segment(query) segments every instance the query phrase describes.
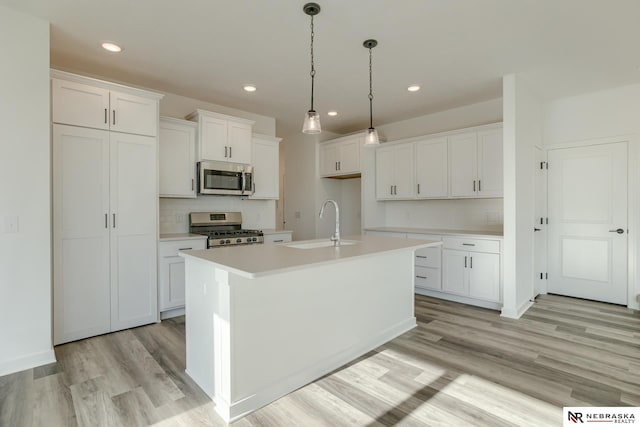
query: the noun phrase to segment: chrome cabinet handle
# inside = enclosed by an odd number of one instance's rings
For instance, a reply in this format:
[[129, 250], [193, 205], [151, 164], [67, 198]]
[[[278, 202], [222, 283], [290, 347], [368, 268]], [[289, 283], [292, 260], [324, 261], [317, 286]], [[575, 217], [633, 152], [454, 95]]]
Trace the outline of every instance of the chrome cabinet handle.
[[112, 110], [113, 112], [113, 125], [117, 124], [116, 123], [116, 110]]
[[624, 229], [620, 228], [612, 230], [609, 230], [609, 232], [614, 232], [618, 234], [622, 234], [624, 233]]
[[478, 180], [478, 192], [481, 192], [481, 180]]
[[473, 268], [473, 258], [474, 257], [470, 256], [470, 268]]
[[465, 256], [465, 268], [467, 268], [467, 256]]
[[112, 214], [113, 222], [113, 228], [116, 228], [116, 214], [114, 213]]

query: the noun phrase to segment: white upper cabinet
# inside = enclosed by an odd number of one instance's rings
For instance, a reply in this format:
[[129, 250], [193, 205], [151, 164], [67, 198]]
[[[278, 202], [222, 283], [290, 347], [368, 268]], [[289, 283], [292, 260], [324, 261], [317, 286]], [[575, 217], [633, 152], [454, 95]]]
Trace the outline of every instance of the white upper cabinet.
[[447, 197], [448, 193], [448, 159], [447, 138], [439, 138], [431, 140], [421, 141], [415, 143], [415, 165], [416, 187], [416, 198], [440, 198]]
[[490, 197], [490, 196], [503, 197], [503, 136], [502, 129], [497, 129], [479, 132], [478, 133], [478, 195]]
[[131, 88], [52, 70], [52, 121], [56, 123], [135, 134], [150, 136], [156, 136], [158, 131], [158, 102], [162, 95], [151, 92]]
[[253, 184], [254, 194], [249, 197], [251, 199], [279, 199], [279, 181], [280, 177], [279, 170], [279, 143], [282, 139], [269, 136], [254, 134], [251, 147], [253, 171]]
[[377, 199], [385, 200], [396, 199], [406, 199], [415, 197], [414, 184], [414, 149], [413, 144], [401, 144], [380, 148], [376, 150], [376, 195]]
[[451, 196], [458, 197], [503, 197], [503, 154], [502, 128], [471, 133], [452, 136], [449, 141]]
[[159, 144], [159, 189], [160, 197], [191, 198], [196, 198], [196, 177], [195, 173], [196, 167], [195, 158], [196, 132], [197, 124], [193, 122], [165, 117], [160, 117]]
[[356, 175], [361, 173], [360, 162], [360, 149], [363, 142], [363, 136], [359, 134], [320, 144], [320, 173], [321, 177], [342, 177], [346, 175]]
[[252, 161], [251, 149], [253, 121], [202, 110], [197, 110], [186, 117], [187, 119], [198, 123], [197, 161], [208, 160], [248, 164]]
[[475, 196], [477, 192], [477, 133], [472, 133], [456, 135], [449, 138], [450, 177], [451, 181], [451, 195], [455, 197], [466, 196]]

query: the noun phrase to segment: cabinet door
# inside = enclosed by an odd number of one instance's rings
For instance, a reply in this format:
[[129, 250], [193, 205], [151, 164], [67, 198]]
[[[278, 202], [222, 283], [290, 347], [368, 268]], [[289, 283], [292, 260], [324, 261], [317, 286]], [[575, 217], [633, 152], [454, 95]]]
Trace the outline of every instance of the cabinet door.
[[109, 132], [105, 131], [54, 124], [52, 133], [53, 175], [53, 261], [54, 345], [108, 332], [110, 328], [109, 291], [109, 176]]
[[394, 147], [376, 149], [376, 199], [390, 199], [394, 198], [393, 193], [393, 187]]
[[500, 302], [501, 298], [500, 291], [500, 254], [494, 254], [469, 252], [469, 297], [490, 301]]
[[476, 195], [477, 189], [477, 141], [476, 133], [456, 135], [449, 138], [449, 165], [451, 196], [472, 196]]
[[109, 92], [108, 90], [87, 85], [63, 80], [52, 79], [52, 122], [57, 123], [66, 124], [98, 129], [109, 129]]
[[159, 280], [160, 290], [160, 311], [164, 311], [185, 306], [185, 259], [179, 256], [171, 256], [169, 257], [163, 257], [160, 261], [160, 276]]
[[169, 197], [192, 198], [196, 197], [195, 184], [195, 145], [196, 131], [194, 123], [188, 122], [182, 124], [172, 120], [160, 120], [159, 149], [159, 189], [160, 197]]
[[488, 196], [503, 197], [503, 142], [502, 129], [478, 133], [478, 195], [490, 197]]
[[152, 136], [156, 136], [158, 129], [158, 101], [125, 93], [111, 91], [110, 94], [110, 109], [111, 113], [110, 122], [110, 129], [113, 131], [143, 135]]
[[360, 137], [340, 142], [339, 147], [338, 170], [340, 174], [354, 174], [360, 172]]
[[254, 137], [251, 151], [253, 160], [250, 163], [254, 166], [253, 174], [254, 194], [249, 198], [254, 199], [279, 199], [279, 146], [277, 141], [270, 141]]
[[110, 137], [110, 181], [111, 229], [111, 330], [117, 330], [154, 322], [157, 318], [157, 207], [156, 164], [156, 138], [111, 132]]
[[339, 144], [322, 144], [319, 149], [320, 153], [320, 175], [324, 177], [331, 176], [335, 176], [339, 173], [338, 170], [338, 160], [340, 156], [339, 150], [340, 150]]
[[252, 158], [251, 154], [252, 132], [252, 127], [249, 125], [241, 123], [237, 123], [230, 121], [228, 124], [229, 161], [236, 163], [250, 164]]
[[448, 147], [446, 138], [439, 138], [439, 139], [420, 142], [415, 144], [415, 163], [416, 185], [416, 194], [418, 198], [432, 198], [447, 197], [448, 193]]
[[199, 154], [199, 161], [204, 160], [210, 160], [227, 161], [229, 154], [228, 150], [229, 148], [227, 130], [227, 121], [212, 117], [204, 116], [200, 116]]
[[399, 198], [413, 198], [415, 195], [414, 183], [415, 179], [414, 170], [414, 157], [413, 144], [403, 144], [395, 147], [393, 161], [393, 173], [394, 197]]
[[469, 254], [466, 252], [453, 250], [443, 249], [442, 254], [442, 290], [449, 293], [467, 296], [468, 294], [468, 272]]

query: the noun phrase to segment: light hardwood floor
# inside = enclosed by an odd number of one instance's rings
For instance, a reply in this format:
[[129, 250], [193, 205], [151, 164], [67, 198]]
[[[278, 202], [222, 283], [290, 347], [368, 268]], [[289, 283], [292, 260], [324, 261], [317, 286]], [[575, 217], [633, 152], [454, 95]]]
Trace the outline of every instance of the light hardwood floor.
[[[422, 426], [435, 425], [458, 426], [562, 425], [562, 406], [640, 406], [640, 313], [618, 306], [555, 296], [541, 296], [521, 320], [501, 319], [497, 312], [416, 295], [418, 327], [328, 375], [236, 422], [233, 426]], [[92, 338], [55, 347], [58, 363], [0, 377], [0, 426], [218, 426], [224, 424], [214, 411], [213, 404], [185, 374], [184, 318], [175, 318], [161, 323]]]

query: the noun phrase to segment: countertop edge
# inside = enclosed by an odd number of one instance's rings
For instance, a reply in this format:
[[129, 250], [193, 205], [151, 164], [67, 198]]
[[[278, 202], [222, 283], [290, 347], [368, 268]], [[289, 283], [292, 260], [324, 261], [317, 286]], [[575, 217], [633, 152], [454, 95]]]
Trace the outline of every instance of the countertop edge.
[[482, 231], [476, 230], [461, 230], [439, 229], [416, 228], [404, 227], [365, 227], [364, 231], [392, 232], [412, 234], [429, 234], [453, 236], [461, 236], [496, 239], [501, 239], [504, 237], [503, 232], [494, 231], [494, 232], [486, 230]]
[[166, 241], [190, 240], [206, 239], [207, 236], [197, 234], [187, 233], [161, 233], [157, 240], [161, 242]]

